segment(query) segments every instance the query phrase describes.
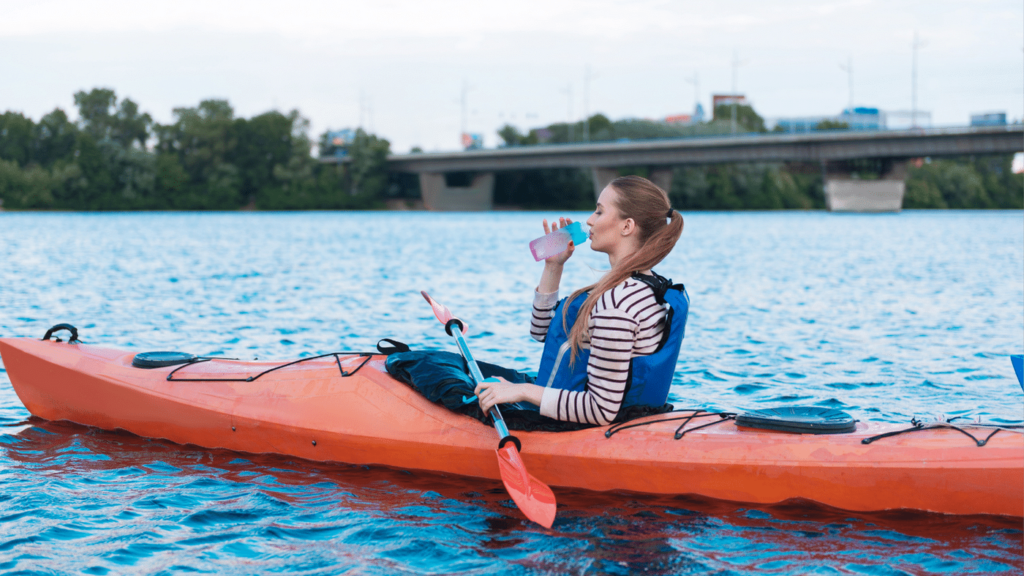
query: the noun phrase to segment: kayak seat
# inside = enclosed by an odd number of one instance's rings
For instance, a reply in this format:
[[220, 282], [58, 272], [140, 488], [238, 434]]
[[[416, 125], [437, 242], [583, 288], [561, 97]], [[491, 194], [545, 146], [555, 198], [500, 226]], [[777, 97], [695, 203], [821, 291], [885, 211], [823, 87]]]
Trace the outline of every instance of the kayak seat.
[[[444, 351], [417, 351], [390, 353], [385, 365], [387, 372], [396, 379], [411, 386], [432, 402], [442, 404], [451, 411], [473, 417], [487, 425], [491, 424], [489, 416], [484, 414], [475, 400], [467, 402], [474, 394], [475, 387], [464, 359], [460, 354]], [[561, 421], [541, 415], [538, 407], [526, 402], [501, 405], [502, 414], [509, 429], [521, 431], [570, 431], [595, 427], [592, 425]], [[479, 367], [484, 378], [500, 377], [514, 383], [535, 383], [535, 374], [518, 371], [478, 360]], [[661, 408], [633, 407], [622, 410], [616, 421], [633, 419], [644, 416], [670, 411], [673, 407], [667, 404]]]

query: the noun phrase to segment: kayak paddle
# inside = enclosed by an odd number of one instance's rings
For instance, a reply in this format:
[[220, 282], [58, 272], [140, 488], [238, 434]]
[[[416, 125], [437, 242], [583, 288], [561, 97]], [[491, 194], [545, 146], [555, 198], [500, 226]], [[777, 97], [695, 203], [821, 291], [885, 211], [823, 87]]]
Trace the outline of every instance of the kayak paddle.
[[[530, 474], [520, 456], [521, 444], [520, 440], [510, 434], [497, 405], [491, 407], [490, 414], [500, 439], [496, 452], [502, 481], [513, 500], [528, 519], [548, 528], [552, 526], [556, 512], [556, 502], [554, 494], [548, 486]], [[471, 377], [477, 385], [485, 380], [477, 364], [470, 351], [463, 335], [467, 330], [467, 325], [453, 315], [447, 307], [435, 301], [425, 292], [420, 292], [431, 306], [436, 317], [445, 327], [446, 332], [455, 339], [457, 345], [468, 366]], [[452, 330], [452, 326], [457, 326], [458, 330]]]

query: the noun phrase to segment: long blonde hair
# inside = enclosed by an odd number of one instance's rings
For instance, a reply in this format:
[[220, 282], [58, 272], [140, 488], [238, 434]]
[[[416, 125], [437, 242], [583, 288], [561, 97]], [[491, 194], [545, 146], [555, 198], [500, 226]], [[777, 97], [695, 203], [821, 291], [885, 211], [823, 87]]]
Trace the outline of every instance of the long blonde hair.
[[[590, 292], [578, 312], [568, 337], [571, 347], [570, 365], [574, 365], [588, 330], [589, 317], [597, 301], [603, 294], [628, 278], [635, 272], [649, 270], [662, 261], [671, 252], [683, 231], [683, 216], [671, 209], [667, 193], [649, 180], [638, 176], [627, 176], [614, 179], [609, 185], [618, 193], [616, 207], [623, 219], [632, 218], [636, 224], [640, 242], [640, 248], [618, 263], [596, 283], [577, 290], [569, 298], [567, 302], [572, 302], [581, 294]], [[562, 315], [563, 326], [567, 325], [568, 305], [564, 305]]]

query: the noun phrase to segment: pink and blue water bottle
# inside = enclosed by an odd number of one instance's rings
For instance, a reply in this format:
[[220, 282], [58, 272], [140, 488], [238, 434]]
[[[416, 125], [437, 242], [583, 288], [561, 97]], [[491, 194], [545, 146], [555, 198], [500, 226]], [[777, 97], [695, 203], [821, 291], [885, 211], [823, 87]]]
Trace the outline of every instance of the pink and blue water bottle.
[[588, 233], [584, 231], [580, 222], [572, 222], [572, 223], [534, 240], [529, 243], [531, 252], [536, 261], [544, 260], [562, 253], [567, 250], [570, 240], [577, 246], [588, 240]]

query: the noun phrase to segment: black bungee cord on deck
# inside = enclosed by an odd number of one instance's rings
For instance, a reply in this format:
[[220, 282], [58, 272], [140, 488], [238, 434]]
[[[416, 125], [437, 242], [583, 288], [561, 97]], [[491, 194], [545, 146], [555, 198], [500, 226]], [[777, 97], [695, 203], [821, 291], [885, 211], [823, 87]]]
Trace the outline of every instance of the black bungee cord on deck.
[[[409, 347], [405, 344], [385, 337], [377, 343], [378, 352], [334, 352], [303, 358], [270, 368], [255, 375], [242, 378], [174, 378], [175, 373], [182, 369], [192, 365], [217, 359], [236, 360], [232, 358], [210, 357], [196, 357], [177, 367], [168, 374], [166, 380], [176, 382], [251, 382], [271, 372], [307, 361], [321, 358], [334, 357], [340, 373], [342, 377], [349, 377], [355, 374], [366, 365], [374, 355], [388, 355], [398, 352], [409, 351]], [[352, 371], [347, 371], [341, 366], [340, 356], [353, 357], [361, 357], [365, 359]], [[381, 342], [388, 342], [390, 346], [382, 346]]]
[[[198, 357], [179, 366], [169, 373], [165, 380], [175, 382], [251, 382], [271, 372], [290, 366], [311, 360], [333, 356], [337, 364], [342, 377], [349, 377], [358, 372], [372, 357], [379, 353], [367, 352], [352, 353], [348, 352], [334, 352], [325, 354], [303, 358], [267, 369], [255, 375], [242, 378], [173, 378], [178, 371], [189, 366], [218, 359], [231, 360], [238, 360], [233, 358], [211, 357]], [[341, 365], [340, 356], [354, 356], [366, 358], [352, 372], [345, 371]]]
[[[614, 424], [605, 431], [605, 437], [608, 438], [622, 430], [664, 422], [684, 421], [675, 431], [674, 437], [677, 441], [690, 432], [719, 424], [728, 420], [735, 420], [737, 414], [729, 412], [708, 412], [702, 409], [690, 409], [690, 414], [670, 418], [642, 421], [644, 422], [627, 421]], [[711, 416], [717, 416], [721, 419], [685, 430], [684, 429], [688, 423], [697, 418], [713, 417]]]
[[[881, 439], [912, 432], [939, 429], [953, 429], [971, 438], [978, 447], [984, 447], [993, 436], [1002, 431], [1024, 434], [1024, 425], [994, 425], [978, 423], [972, 423], [960, 426], [951, 423], [962, 416], [957, 416], [942, 422], [926, 423], [913, 417], [911, 421], [911, 427], [881, 434], [862, 439], [861, 443], [867, 445]], [[980, 439], [964, 429], [967, 427], [993, 430], [984, 438]]]

